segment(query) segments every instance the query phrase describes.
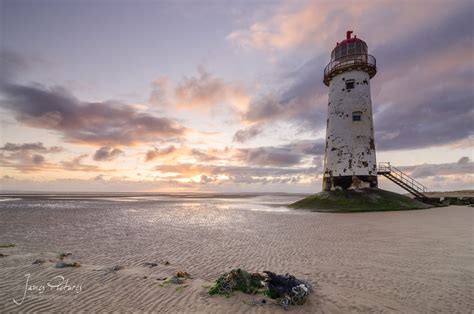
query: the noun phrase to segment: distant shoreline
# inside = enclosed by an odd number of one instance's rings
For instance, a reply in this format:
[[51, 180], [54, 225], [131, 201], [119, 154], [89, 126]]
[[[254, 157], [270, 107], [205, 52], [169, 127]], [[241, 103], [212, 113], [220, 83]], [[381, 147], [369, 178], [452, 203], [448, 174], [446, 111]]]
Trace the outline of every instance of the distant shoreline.
[[140, 198], [153, 197], [186, 198], [201, 199], [212, 198], [233, 199], [258, 197], [266, 195], [285, 196], [299, 196], [304, 197], [311, 194], [297, 193], [282, 193], [278, 192], [268, 193], [223, 193], [201, 192], [178, 192], [174, 193], [154, 192], [85, 192], [8, 192], [10, 193], [0, 192], [0, 199], [3, 198], [42, 199], [51, 199], [72, 200], [106, 198], [133, 198], [142, 197]]
[[[0, 191], [0, 197], [8, 197], [37, 198], [73, 197], [88, 198], [117, 197], [155, 197], [159, 196], [168, 197], [191, 198], [245, 198], [256, 197], [265, 195], [296, 196], [306, 197], [314, 193], [301, 193], [279, 192], [95, 192], [85, 191], [71, 192], [67, 191], [63, 192], [37, 191]], [[456, 191], [439, 191], [427, 192], [426, 194], [431, 197], [474, 197], [474, 190], [458, 190]]]

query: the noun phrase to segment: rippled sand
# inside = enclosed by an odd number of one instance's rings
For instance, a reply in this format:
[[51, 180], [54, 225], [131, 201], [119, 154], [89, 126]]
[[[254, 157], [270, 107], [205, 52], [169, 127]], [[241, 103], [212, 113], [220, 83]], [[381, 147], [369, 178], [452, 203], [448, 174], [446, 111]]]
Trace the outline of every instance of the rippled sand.
[[[288, 210], [275, 204], [289, 203], [299, 198], [294, 196], [269, 196], [238, 198], [151, 197], [86, 199], [82, 200], [56, 200], [46, 199], [8, 200], [0, 202], [0, 243], [14, 242], [17, 247], [0, 249], [8, 257], [0, 257], [0, 312], [25, 311], [67, 311], [71, 310], [96, 311], [222, 312], [285, 312], [274, 304], [250, 305], [250, 301], [263, 298], [241, 294], [228, 298], [207, 296], [206, 287], [223, 272], [239, 267], [252, 271], [269, 270], [280, 273], [289, 272], [312, 283], [315, 289], [306, 305], [290, 307], [290, 312], [450, 312], [471, 312], [474, 308], [473, 208], [455, 206], [415, 211], [347, 214], [319, 213]], [[16, 305], [13, 300], [21, 301], [25, 290], [26, 274], [30, 274], [29, 285], [57, 285], [56, 275], [66, 278], [71, 291], [52, 289], [28, 291], [22, 305]], [[53, 262], [57, 253], [73, 251], [72, 260], [81, 262], [81, 268], [55, 269]], [[163, 285], [161, 278], [170, 276], [178, 270], [188, 271], [193, 277], [180, 290], [174, 284]], [[123, 270], [112, 272], [105, 270], [116, 265], [125, 266]], [[37, 258], [47, 259], [44, 265], [31, 264]], [[143, 263], [158, 261], [158, 266], [149, 269]]]

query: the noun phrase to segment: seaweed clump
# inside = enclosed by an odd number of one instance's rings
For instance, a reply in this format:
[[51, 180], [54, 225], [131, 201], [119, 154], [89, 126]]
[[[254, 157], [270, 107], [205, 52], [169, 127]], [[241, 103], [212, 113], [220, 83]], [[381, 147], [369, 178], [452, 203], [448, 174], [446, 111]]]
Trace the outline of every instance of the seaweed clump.
[[73, 262], [69, 263], [63, 262], [57, 262], [55, 265], [56, 268], [62, 268], [71, 267], [76, 268], [81, 266], [79, 262]]
[[240, 291], [247, 294], [252, 294], [261, 293], [265, 287], [264, 280], [265, 279], [261, 274], [257, 273], [250, 273], [240, 269], [234, 269], [229, 272], [225, 273], [218, 278], [213, 286], [210, 288], [209, 293], [211, 295], [219, 295], [230, 296], [233, 291]]
[[1, 243], [0, 246], [0, 248], [11, 248], [16, 246], [16, 244], [10, 243]]
[[[230, 296], [233, 291], [240, 291], [247, 294], [253, 294], [262, 293], [273, 299], [286, 310], [289, 305], [300, 305], [304, 304], [312, 290], [311, 286], [308, 282], [298, 279], [293, 276], [288, 274], [282, 275], [278, 275], [269, 271], [264, 271], [264, 275], [257, 273], [250, 273], [240, 269], [235, 269], [225, 273], [219, 277], [209, 291], [209, 295], [219, 295]], [[266, 300], [264, 299], [257, 304], [265, 304]]]
[[186, 280], [187, 279], [192, 279], [191, 275], [188, 272], [184, 271], [177, 271], [175, 275], [168, 280], [168, 282], [170, 282], [174, 284], [183, 284]]
[[287, 309], [289, 305], [300, 305], [304, 304], [312, 289], [311, 285], [307, 282], [296, 278], [293, 276], [288, 274], [282, 275], [278, 275], [272, 272], [268, 271], [263, 271], [267, 276], [266, 282], [268, 290], [267, 295], [271, 298], [277, 300], [281, 306]]

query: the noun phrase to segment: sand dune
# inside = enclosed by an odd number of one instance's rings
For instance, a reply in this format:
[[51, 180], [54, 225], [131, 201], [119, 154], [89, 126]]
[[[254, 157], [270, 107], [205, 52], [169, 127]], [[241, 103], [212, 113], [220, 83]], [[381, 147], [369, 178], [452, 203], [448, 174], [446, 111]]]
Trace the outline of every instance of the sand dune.
[[[421, 312], [471, 312], [474, 308], [473, 287], [474, 277], [473, 248], [473, 208], [456, 206], [415, 211], [348, 214], [312, 213], [301, 211], [266, 211], [254, 204], [239, 207], [239, 200], [192, 199], [178, 203], [152, 201], [122, 202], [90, 200], [82, 201], [21, 201], [0, 203], [0, 243], [13, 242], [17, 247], [0, 249], [0, 253], [10, 255], [0, 258], [0, 312], [35, 311], [138, 311], [183, 312], [285, 312], [274, 304], [250, 305], [263, 297], [238, 294], [229, 298], [207, 295], [207, 286], [223, 272], [239, 267], [252, 271], [272, 270], [280, 273], [289, 272], [312, 283], [316, 289], [305, 305], [290, 307], [290, 312]], [[59, 274], [65, 277], [70, 285], [81, 285], [81, 292], [65, 291], [28, 292], [23, 304], [17, 306], [12, 299], [21, 299], [25, 286], [25, 274], [31, 274], [30, 283], [37, 285], [45, 284]], [[54, 269], [57, 252], [72, 251], [71, 259], [82, 263], [80, 268]], [[162, 279], [184, 269], [193, 276], [180, 288], [176, 285], [163, 283]], [[41, 266], [31, 264], [36, 258], [44, 258], [47, 262]], [[157, 261], [159, 266], [149, 268], [143, 263]], [[108, 270], [116, 264], [125, 268], [116, 272]]]

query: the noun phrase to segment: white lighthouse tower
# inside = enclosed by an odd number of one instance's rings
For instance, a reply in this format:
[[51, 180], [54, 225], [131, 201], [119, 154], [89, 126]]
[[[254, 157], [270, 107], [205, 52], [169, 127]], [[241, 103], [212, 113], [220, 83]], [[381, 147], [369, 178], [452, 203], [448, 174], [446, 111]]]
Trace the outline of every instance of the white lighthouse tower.
[[324, 82], [329, 88], [329, 94], [324, 169], [323, 186], [323, 191], [364, 187], [377, 188], [377, 179], [376, 156], [374, 142], [374, 134], [370, 87], [370, 79], [376, 75], [376, 61], [374, 57], [368, 54], [368, 48], [364, 40], [351, 36], [352, 31], [347, 31], [346, 39], [336, 45], [331, 54], [331, 60], [324, 70]]

